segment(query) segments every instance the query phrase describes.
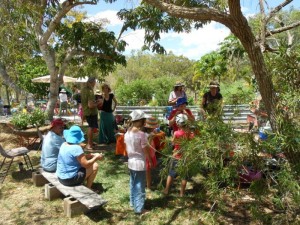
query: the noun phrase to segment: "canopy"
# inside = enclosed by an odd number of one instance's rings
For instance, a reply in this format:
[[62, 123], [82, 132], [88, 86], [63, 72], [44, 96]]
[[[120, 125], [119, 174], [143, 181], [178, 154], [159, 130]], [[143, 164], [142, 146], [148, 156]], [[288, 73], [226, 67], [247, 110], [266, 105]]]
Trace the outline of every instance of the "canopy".
[[[50, 83], [50, 75], [45, 75], [45, 76], [34, 78], [33, 77], [32, 82], [39, 83]], [[77, 79], [72, 77], [67, 76], [63, 76], [63, 79], [64, 83], [69, 83], [76, 82]]]

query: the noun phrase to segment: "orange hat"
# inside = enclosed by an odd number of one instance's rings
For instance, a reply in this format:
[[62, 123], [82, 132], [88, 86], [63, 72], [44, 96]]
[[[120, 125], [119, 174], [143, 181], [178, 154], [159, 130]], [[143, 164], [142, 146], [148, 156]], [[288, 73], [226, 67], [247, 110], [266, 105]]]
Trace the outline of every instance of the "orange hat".
[[51, 128], [53, 128], [55, 126], [64, 126], [65, 124], [63, 120], [61, 119], [54, 119], [51, 123]]

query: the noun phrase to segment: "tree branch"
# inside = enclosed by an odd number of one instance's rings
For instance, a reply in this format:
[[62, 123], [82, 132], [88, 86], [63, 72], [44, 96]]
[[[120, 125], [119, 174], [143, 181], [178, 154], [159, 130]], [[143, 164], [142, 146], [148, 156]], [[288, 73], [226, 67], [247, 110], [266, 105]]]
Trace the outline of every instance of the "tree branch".
[[268, 37], [274, 34], [280, 33], [294, 28], [300, 26], [300, 21], [293, 23], [284, 27], [283, 27], [269, 31], [266, 33], [266, 37]]
[[66, 1], [62, 3], [62, 8], [59, 10], [50, 23], [47, 30], [45, 32], [40, 40], [41, 44], [46, 43], [49, 39], [51, 35], [59, 24], [60, 24], [62, 18], [73, 8], [80, 5], [88, 4], [92, 5], [96, 5], [98, 3], [95, 1], [89, 1], [77, 2], [73, 3], [73, 1], [66, 0]]
[[267, 22], [278, 12], [284, 7], [292, 2], [294, 0], [285, 0], [285, 1], [276, 7], [270, 12], [268, 17], [266, 18], [266, 22]]
[[75, 50], [74, 52], [75, 54], [73, 55], [81, 55], [95, 57], [99, 57], [106, 60], [110, 60], [113, 61], [112, 57], [102, 53], [92, 52], [85, 51], [81, 50]]
[[173, 4], [169, 4], [159, 0], [145, 0], [143, 1], [159, 9], [164, 12], [166, 12], [170, 15], [175, 17], [180, 18], [188, 19], [196, 21], [211, 20], [227, 25], [229, 24], [230, 16], [227, 14], [215, 9], [211, 8], [193, 8], [189, 7], [179, 6]]

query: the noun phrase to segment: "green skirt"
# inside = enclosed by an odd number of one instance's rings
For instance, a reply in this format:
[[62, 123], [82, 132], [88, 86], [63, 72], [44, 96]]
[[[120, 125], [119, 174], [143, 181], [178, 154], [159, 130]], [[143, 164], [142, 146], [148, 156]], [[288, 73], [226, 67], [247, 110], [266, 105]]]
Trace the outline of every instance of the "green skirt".
[[115, 118], [113, 114], [113, 113], [101, 111], [100, 114], [99, 134], [99, 143], [101, 144], [105, 144], [114, 143], [116, 142], [115, 131], [116, 124], [115, 123]]

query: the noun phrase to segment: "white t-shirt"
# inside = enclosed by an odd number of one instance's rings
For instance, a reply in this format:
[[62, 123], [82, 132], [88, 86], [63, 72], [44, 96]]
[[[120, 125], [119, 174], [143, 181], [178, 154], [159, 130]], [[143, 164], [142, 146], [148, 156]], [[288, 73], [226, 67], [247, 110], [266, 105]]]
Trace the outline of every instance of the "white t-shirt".
[[178, 92], [172, 91], [169, 96], [169, 101], [173, 101], [173, 100], [181, 97], [185, 97], [186, 99], [186, 93], [184, 91], [180, 92]]
[[67, 94], [65, 93], [60, 93], [59, 96], [60, 102], [66, 102], [68, 99]]
[[136, 132], [128, 131], [125, 134], [124, 140], [126, 145], [126, 149], [128, 156], [128, 168], [132, 170], [139, 171], [145, 171], [146, 169], [146, 159], [145, 154], [143, 148], [147, 147], [147, 137], [145, 133], [141, 131]]

